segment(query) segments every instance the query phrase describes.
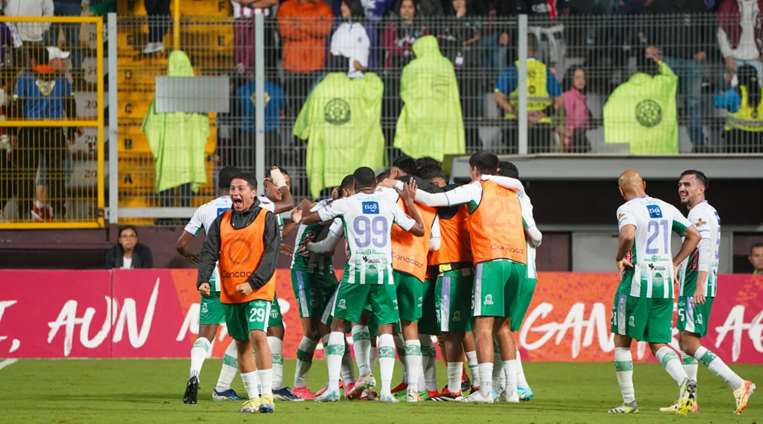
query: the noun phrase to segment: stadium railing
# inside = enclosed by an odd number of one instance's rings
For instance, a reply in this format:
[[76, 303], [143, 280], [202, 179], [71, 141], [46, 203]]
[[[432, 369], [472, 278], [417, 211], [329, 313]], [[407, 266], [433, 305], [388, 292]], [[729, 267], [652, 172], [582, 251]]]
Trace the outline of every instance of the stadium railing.
[[[104, 76], [103, 25], [100, 17], [22, 17], [0, 16], [0, 30], [6, 43], [2, 47], [2, 89], [5, 94], [0, 130], [0, 229], [102, 228], [105, 224], [104, 173]], [[54, 66], [49, 66], [46, 46], [56, 46], [68, 56], [64, 64], [53, 62]], [[41, 33], [42, 41], [25, 41], [34, 38]], [[54, 52], [53, 59], [62, 54]]]

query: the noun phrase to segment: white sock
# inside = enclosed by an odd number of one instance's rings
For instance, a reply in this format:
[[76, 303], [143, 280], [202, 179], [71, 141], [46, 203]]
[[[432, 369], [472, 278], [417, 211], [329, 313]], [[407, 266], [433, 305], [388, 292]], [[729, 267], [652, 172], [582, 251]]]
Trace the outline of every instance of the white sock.
[[269, 347], [270, 347], [272, 359], [272, 389], [277, 390], [283, 388], [283, 364], [282, 345], [282, 341], [279, 337], [272, 336], [267, 337]]
[[506, 389], [506, 375], [504, 369], [505, 362], [500, 359], [499, 353], [496, 353], [493, 365], [492, 385], [496, 389], [496, 393]]
[[503, 373], [506, 381], [504, 391], [506, 392], [505, 396], [509, 397], [515, 394], [517, 390], [517, 371], [518, 365], [516, 359], [511, 359], [513, 360], [504, 361], [503, 369]]
[[492, 397], [492, 385], [493, 369], [494, 367], [492, 361], [487, 363], [479, 363], [478, 368], [480, 380], [480, 392], [484, 398], [489, 399]]
[[666, 371], [674, 380], [679, 386], [688, 378], [676, 353], [671, 348], [664, 346], [658, 350], [655, 355]]
[[274, 374], [273, 369], [265, 369], [263, 370], [258, 370], [257, 374], [260, 384], [263, 396], [272, 396], [273, 378]]
[[189, 374], [189, 378], [195, 376], [199, 379], [203, 364], [211, 349], [211, 345], [210, 341], [203, 337], [199, 337], [193, 343], [191, 351], [191, 365]]
[[635, 391], [633, 383], [633, 365], [631, 352], [629, 348], [616, 347], [614, 355], [616, 374], [622, 397], [625, 404], [631, 403], [635, 401]]
[[517, 378], [517, 386], [524, 388], [529, 388], [529, 385], [526, 379], [520, 355], [519, 348], [516, 352], [517, 370], [516, 374]]
[[378, 354], [380, 366], [381, 388], [381, 395], [391, 395], [391, 382], [394, 370], [395, 358], [395, 347], [394, 340], [391, 334], [383, 334], [378, 337]]
[[237, 356], [237, 346], [235, 340], [231, 340], [224, 353], [223, 362], [215, 389], [216, 391], [221, 392], [225, 391], [229, 389], [238, 369]]
[[476, 351], [465, 352], [467, 359], [472, 379], [471, 380], [473, 386], [478, 387], [480, 386], [480, 374], [478, 368], [478, 363]]
[[425, 386], [418, 386], [419, 390], [423, 390], [424, 388], [428, 391], [437, 391], [436, 365], [436, 350], [430, 335], [426, 334], [422, 334], [418, 337], [421, 343], [421, 348], [423, 364], [423, 373]]
[[461, 381], [463, 370], [463, 362], [448, 362], [447, 366], [448, 378], [448, 388], [449, 392], [454, 393], [461, 393]]
[[345, 348], [344, 353], [342, 357], [341, 368], [341, 377], [346, 389], [348, 385], [354, 384], [354, 375], [352, 355], [351, 354], [347, 344], [345, 344]]
[[732, 390], [736, 390], [744, 384], [744, 380], [740, 377], [727, 366], [723, 360], [701, 345], [696, 351], [694, 355], [695, 358], [704, 365], [715, 375], [721, 378], [729, 385]]
[[326, 347], [326, 351], [328, 370], [328, 390], [338, 390], [341, 370], [341, 366], [342, 358], [344, 354], [345, 346], [344, 334], [341, 332], [336, 332], [332, 331], [329, 335]]
[[405, 340], [405, 356], [404, 361], [406, 365], [407, 372], [407, 381], [409, 391], [417, 391], [423, 388], [418, 386], [420, 377], [423, 375], [422, 354], [421, 342], [417, 339], [415, 340]]
[[359, 376], [366, 376], [372, 373], [371, 354], [371, 347], [370, 332], [367, 326], [357, 325], [353, 325], [351, 332], [353, 340], [353, 345], [355, 354], [355, 358], [359, 372]]
[[257, 371], [253, 371], [248, 373], [242, 373], [240, 374], [249, 399], [259, 399], [259, 389], [258, 385], [259, 381]]
[[306, 376], [312, 365], [313, 356], [317, 345], [317, 343], [309, 338], [303, 336], [298, 346], [296, 355], [297, 359], [293, 385], [295, 388], [300, 387], [306, 387]]

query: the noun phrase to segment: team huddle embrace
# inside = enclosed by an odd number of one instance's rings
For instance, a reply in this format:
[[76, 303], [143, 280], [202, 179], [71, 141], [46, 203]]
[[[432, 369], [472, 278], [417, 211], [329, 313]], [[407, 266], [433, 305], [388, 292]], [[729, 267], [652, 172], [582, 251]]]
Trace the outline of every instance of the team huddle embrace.
[[[191, 369], [183, 402], [197, 403], [201, 368], [219, 324], [225, 323], [234, 341], [227, 347], [220, 376], [211, 394], [214, 400], [243, 400], [242, 413], [274, 412], [274, 400], [334, 402], [343, 398], [377, 400], [384, 402], [455, 401], [478, 403], [530, 401], [534, 395], [524, 375], [515, 338], [531, 300], [536, 285], [535, 250], [543, 240], [534, 220], [532, 204], [514, 165], [482, 151], [470, 157], [471, 183], [449, 186], [437, 161], [403, 158], [379, 176], [364, 166], [345, 178], [328, 199], [293, 206], [286, 173], [275, 167], [263, 183], [265, 196], [257, 197], [257, 180], [250, 174], [224, 167], [219, 176], [220, 197], [198, 208], [178, 242], [178, 251], [199, 264], [198, 290], [202, 296], [199, 337], [191, 350]], [[678, 192], [690, 211], [688, 221], [675, 207], [646, 195], [644, 182], [635, 171], [625, 171], [618, 181], [625, 203], [617, 212], [621, 238], [616, 260], [622, 276], [613, 307], [612, 330], [615, 335], [615, 366], [624, 402], [609, 413], [638, 413], [632, 381], [633, 364], [629, 353], [632, 339], [648, 341], [655, 355], [680, 387], [677, 401], [663, 412], [685, 414], [697, 410], [696, 358], [728, 383], [736, 395], [736, 413], [742, 413], [756, 385], [737, 376], [718, 358], [700, 344], [715, 293], [720, 226], [716, 213], [703, 198], [707, 180], [699, 171], [686, 171]], [[277, 300], [275, 273], [278, 251], [292, 255], [291, 278], [303, 329], [292, 388], [283, 385], [282, 343], [284, 331]], [[316, 394], [307, 389], [306, 381], [319, 342], [325, 347], [328, 383]], [[671, 340], [674, 273], [680, 269], [679, 325], [684, 366], [668, 344]], [[447, 366], [447, 385], [438, 391], [435, 369], [435, 343], [439, 344]], [[347, 257], [340, 282], [334, 274], [333, 257], [343, 237]], [[203, 226], [207, 235], [199, 258], [185, 248]], [[670, 250], [670, 229], [684, 236], [683, 248], [673, 257]], [[241, 398], [230, 386], [238, 368], [248, 396]], [[392, 388], [396, 353], [403, 367], [405, 381]], [[296, 230], [294, 247], [280, 245], [283, 235]], [[377, 359], [380, 373], [378, 386], [372, 370]]]

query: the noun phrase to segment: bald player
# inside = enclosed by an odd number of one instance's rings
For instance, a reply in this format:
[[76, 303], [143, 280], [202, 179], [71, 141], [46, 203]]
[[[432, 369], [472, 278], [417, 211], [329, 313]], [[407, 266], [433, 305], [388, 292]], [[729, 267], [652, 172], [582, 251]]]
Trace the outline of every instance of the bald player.
[[[610, 409], [608, 413], [625, 414], [638, 412], [633, 383], [633, 364], [630, 350], [633, 339], [647, 342], [652, 352], [679, 387], [676, 413], [683, 416], [693, 409], [695, 400], [696, 381], [689, 379], [677, 354], [667, 346], [672, 336], [673, 286], [676, 269], [698, 245], [701, 236], [691, 224], [672, 204], [648, 196], [645, 191], [646, 184], [636, 170], [625, 170], [618, 179], [619, 191], [626, 202], [617, 209], [619, 236], [616, 263], [621, 279], [613, 304], [611, 330], [614, 334], [616, 375], [623, 399], [623, 405]], [[673, 258], [671, 250], [671, 230], [684, 237], [680, 250]]]

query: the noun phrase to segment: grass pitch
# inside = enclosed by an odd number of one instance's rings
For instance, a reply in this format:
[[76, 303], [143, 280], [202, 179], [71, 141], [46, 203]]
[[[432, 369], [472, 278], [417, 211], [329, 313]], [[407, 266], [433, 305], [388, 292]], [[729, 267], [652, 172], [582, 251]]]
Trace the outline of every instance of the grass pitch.
[[[749, 409], [741, 416], [735, 416], [733, 395], [724, 383], [700, 367], [699, 392], [700, 413], [682, 417], [660, 414], [657, 409], [672, 403], [677, 395], [677, 387], [658, 364], [636, 364], [634, 376], [640, 415], [610, 416], [606, 410], [621, 403], [612, 363], [525, 363], [526, 374], [535, 394], [535, 400], [518, 404], [481, 405], [433, 402], [389, 404], [366, 401], [342, 401], [331, 405], [312, 402], [276, 403], [276, 413], [271, 415], [243, 415], [238, 412], [239, 402], [212, 402], [210, 393], [219, 372], [221, 360], [208, 360], [203, 368], [199, 404], [185, 406], [181, 401], [187, 374], [188, 360], [22, 360], [0, 370], [0, 423], [158, 423], [285, 422], [321, 424], [410, 423], [422, 424], [435, 423], [587, 423], [604, 422], [651, 423], [692, 422], [733, 423], [763, 423], [763, 393], [753, 395]], [[735, 365], [734, 369], [744, 377], [756, 381], [763, 392], [763, 366]], [[310, 375], [310, 388], [316, 390], [326, 379], [326, 367], [324, 361], [316, 361]], [[293, 375], [294, 361], [286, 361], [285, 380], [290, 383]], [[438, 368], [438, 377], [441, 387], [446, 377], [444, 369]], [[233, 386], [240, 393], [244, 393], [239, 377]], [[400, 381], [398, 366], [393, 385]]]

